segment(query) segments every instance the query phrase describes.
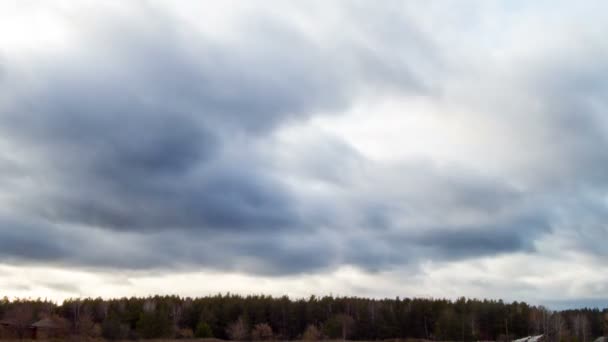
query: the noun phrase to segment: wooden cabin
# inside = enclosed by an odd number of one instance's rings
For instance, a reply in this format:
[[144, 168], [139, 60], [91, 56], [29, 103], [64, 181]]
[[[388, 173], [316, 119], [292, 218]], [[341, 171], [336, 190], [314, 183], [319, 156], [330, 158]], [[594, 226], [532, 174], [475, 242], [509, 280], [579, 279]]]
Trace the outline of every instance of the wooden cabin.
[[32, 333], [32, 338], [35, 339], [62, 338], [68, 336], [68, 331], [67, 327], [65, 323], [62, 319], [58, 318], [45, 318], [36, 322], [31, 325]]
[[17, 321], [9, 319], [0, 320], [0, 339], [19, 339], [24, 338], [29, 339], [33, 338], [33, 329], [29, 326], [24, 326], [18, 323]]

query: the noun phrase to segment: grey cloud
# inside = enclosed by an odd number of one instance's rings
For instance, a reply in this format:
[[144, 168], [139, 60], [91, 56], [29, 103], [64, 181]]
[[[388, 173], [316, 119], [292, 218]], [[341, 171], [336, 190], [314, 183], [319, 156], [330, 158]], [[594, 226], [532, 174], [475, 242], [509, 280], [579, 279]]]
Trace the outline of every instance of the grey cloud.
[[536, 252], [535, 241], [540, 237], [551, 232], [550, 219], [540, 215], [520, 218], [512, 218], [505, 222], [491, 222], [486, 225], [474, 224], [467, 226], [412, 227], [398, 231], [386, 232], [370, 225], [367, 233], [360, 237], [352, 237], [347, 239], [348, 250], [343, 254], [344, 262], [360, 266], [371, 271], [381, 270], [387, 267], [417, 267], [420, 261], [429, 259], [439, 262], [450, 262], [485, 256], [490, 256], [518, 252], [532, 253]]
[[[450, 261], [518, 252], [536, 253], [535, 241], [545, 235], [550, 234], [555, 220], [548, 205], [554, 204], [541, 196], [518, 189], [504, 179], [489, 177], [474, 170], [463, 168], [458, 165], [438, 165], [425, 161], [403, 163], [381, 162], [367, 160], [352, 149], [346, 148], [337, 137], [318, 135], [310, 145], [318, 152], [308, 154], [297, 147], [298, 157], [295, 163], [290, 155], [282, 159], [293, 168], [285, 172], [300, 173], [303, 180], [314, 179], [333, 191], [311, 198], [327, 205], [319, 210], [327, 220], [322, 223], [332, 228], [332, 234], [320, 235], [323, 239], [337, 242], [335, 258], [341, 263], [356, 265], [371, 272], [393, 267], [415, 267], [421, 260]], [[329, 159], [334, 163], [326, 164]]]
[[520, 251], [535, 252], [534, 242], [539, 236], [549, 231], [550, 227], [547, 218], [540, 217], [515, 220], [504, 223], [493, 224], [490, 226], [462, 227], [424, 232], [416, 235], [413, 240], [415, 245], [430, 248], [435, 255], [442, 256], [450, 260], [479, 256], [500, 254]]
[[[173, 231], [149, 233], [116, 233], [109, 235], [103, 230], [84, 226], [78, 227], [59, 226], [41, 221], [15, 224], [6, 219], [2, 219], [2, 239], [0, 243], [0, 255], [4, 261], [19, 264], [34, 263], [86, 268], [141, 270], [175, 270], [208, 269], [237, 271], [257, 274], [282, 275], [326, 269], [335, 259], [335, 254], [324, 241], [313, 241], [296, 246], [279, 235], [252, 234], [245, 229], [238, 231], [228, 231], [207, 235], [198, 235]], [[300, 241], [306, 241], [306, 236]]]
[[0, 253], [6, 261], [14, 258], [18, 259], [49, 260], [61, 257], [67, 253], [67, 246], [63, 245], [64, 241], [54, 238], [51, 230], [36, 223], [27, 222], [23, 217], [18, 220], [2, 218], [0, 221], [0, 231], [2, 235], [2, 239], [0, 239]]
[[[75, 19], [85, 29], [79, 33], [82, 47], [53, 62], [34, 60], [34, 76], [16, 73], [10, 79], [21, 92], [5, 95], [1, 118], [2, 131], [14, 145], [27, 149], [47, 164], [40, 178], [51, 175], [58, 188], [56, 193], [42, 194], [45, 204], [34, 203], [34, 207], [43, 207], [48, 218], [124, 229], [145, 226], [240, 226], [247, 220], [251, 226], [288, 227], [297, 217], [289, 217], [291, 199], [278, 182], [267, 176], [265, 161], [252, 158], [234, 161], [231, 166], [234, 170], [213, 171], [223, 149], [233, 144], [232, 137], [241, 134], [263, 134], [285, 121], [298, 117], [305, 118], [321, 108], [347, 105], [346, 94], [354, 91], [366, 79], [357, 79], [358, 62], [343, 64], [307, 39], [295, 29], [275, 28], [266, 21], [254, 27], [239, 42], [224, 44], [194, 33], [179, 34], [176, 28], [182, 24], [151, 10], [157, 26], [107, 14], [88, 23]], [[37, 85], [27, 89], [29, 77]], [[242, 147], [254, 155], [246, 143]], [[284, 47], [277, 44], [277, 40], [285, 42]]]
[[[503, 108], [487, 115], [504, 115], [513, 127], [533, 126], [512, 144], [535, 157], [525, 168], [524, 186], [517, 186], [508, 175], [493, 176], [461, 165], [441, 165], [426, 161], [391, 163], [367, 159], [338, 137], [321, 136], [280, 147], [272, 134], [287, 126], [302, 124], [319, 113], [344, 111], [367, 94], [418, 95], [441, 99], [442, 79], [451, 79], [450, 68], [459, 63], [439, 48], [410, 15], [397, 8], [384, 9], [359, 5], [342, 9], [356, 34], [337, 33], [322, 43], [294, 25], [269, 16], [256, 17], [234, 28], [237, 38], [224, 41], [202, 33], [168, 15], [149, 9], [134, 18], [102, 10], [99, 15], [67, 19], [78, 32], [71, 48], [54, 54], [2, 59], [0, 83], [10, 89], [0, 95], [0, 130], [8, 158], [0, 155], [0, 188], [11, 196], [0, 220], [0, 254], [4, 261], [119, 269], [212, 269], [274, 275], [324, 271], [348, 263], [371, 271], [418, 264], [425, 259], [447, 261], [516, 252], [536, 253], [535, 243], [545, 235], [572, 231], [572, 221], [584, 212], [590, 237], [605, 232], [600, 224], [606, 213], [600, 202], [606, 188], [605, 123], [602, 114], [605, 66], [601, 64], [562, 75], [533, 71], [524, 81], [541, 104], [537, 116], [516, 115]], [[572, 207], [566, 198], [597, 192], [597, 196]], [[575, 249], [600, 249], [583, 236]], [[3, 176], [8, 172], [27, 180], [16, 184]], [[474, 98], [481, 103], [485, 94], [480, 91]], [[25, 160], [13, 163], [17, 154]]]
[[[336, 260], [323, 242], [306, 247], [285, 247], [286, 234], [314, 234], [318, 223], [315, 217], [302, 217], [302, 201], [284, 186], [269, 160], [254, 145], [284, 123], [306, 119], [318, 111], [345, 108], [361, 88], [384, 84], [414, 93], [427, 91], [409, 76], [388, 81], [375, 77], [385, 62], [348, 54], [346, 63], [332, 47], [320, 46], [286, 23], [275, 26], [272, 18], [265, 18], [247, 27], [238, 41], [222, 42], [193, 31], [175, 19], [149, 8], [144, 11], [154, 20], [136, 20], [101, 9], [100, 15], [89, 18], [65, 17], [66, 22], [78, 30], [73, 48], [54, 56], [31, 56], [12, 62], [27, 66], [28, 72], [16, 66], [3, 79], [12, 89], [1, 96], [0, 129], [10, 147], [28, 152], [23, 171], [32, 186], [26, 189], [8, 185], [4, 188], [17, 194], [11, 219], [20, 224], [20, 214], [37, 222], [35, 226], [21, 226], [11, 232], [6, 224], [2, 231], [5, 258], [85, 266], [128, 268], [173, 267], [182, 264], [238, 270], [248, 264], [248, 271], [279, 274], [322, 268]], [[124, 241], [108, 243], [109, 234], [120, 234]], [[198, 248], [187, 241], [191, 239], [202, 242]], [[183, 237], [170, 240], [167, 232]], [[239, 243], [219, 238], [228, 235]], [[97, 236], [94, 247], [90, 237]], [[189, 232], [185, 238], [179, 231]]]
[[81, 289], [77, 286], [71, 283], [63, 282], [46, 282], [42, 284], [42, 285], [50, 289], [52, 289], [60, 292], [73, 293], [79, 293]]

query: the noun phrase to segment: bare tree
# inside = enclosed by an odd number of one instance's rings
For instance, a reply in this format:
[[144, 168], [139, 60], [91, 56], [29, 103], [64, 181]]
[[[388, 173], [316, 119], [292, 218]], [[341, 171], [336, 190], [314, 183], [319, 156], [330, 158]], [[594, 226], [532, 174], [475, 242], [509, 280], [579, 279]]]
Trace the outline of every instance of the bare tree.
[[564, 320], [561, 314], [559, 313], [554, 313], [552, 317], [553, 325], [552, 323], [553, 328], [553, 332], [555, 337], [555, 342], [560, 342], [562, 338], [562, 335], [564, 335], [566, 329], [566, 325]]
[[246, 340], [248, 336], [248, 331], [246, 323], [242, 316], [238, 318], [238, 319], [227, 327], [227, 331], [226, 331], [228, 336], [231, 340], [240, 341]]
[[95, 322], [94, 324], [93, 316], [90, 309], [83, 307], [80, 311], [76, 321], [76, 333], [80, 336], [91, 336], [95, 335], [94, 330]]
[[95, 308], [96, 315], [103, 321], [104, 320], [108, 317], [109, 308], [109, 304], [107, 301], [103, 301], [99, 303], [98, 303]]
[[73, 323], [74, 331], [78, 334], [80, 334], [80, 317], [82, 304], [79, 298], [78, 300], [74, 300], [71, 304], [71, 309], [73, 313]]
[[538, 309], [538, 313], [536, 318], [537, 322], [535, 322], [536, 328], [536, 333], [541, 333], [545, 335], [546, 337], [550, 333], [551, 327], [551, 311], [547, 309], [547, 308], [543, 306], [539, 306]]
[[349, 315], [343, 314], [341, 314], [337, 316], [337, 318], [341, 325], [342, 333], [342, 339], [345, 340], [351, 334], [353, 325], [354, 325], [354, 319]]
[[476, 336], [478, 335], [477, 326], [477, 319], [475, 314], [473, 312], [470, 317], [471, 336]]
[[156, 303], [154, 300], [150, 299], [149, 299], [145, 301], [143, 305], [143, 311], [146, 313], [150, 313], [155, 311], [156, 307]]
[[183, 307], [178, 303], [172, 303], [171, 307], [170, 308], [170, 314], [174, 328], [175, 329], [177, 330], [179, 326], [179, 323], [182, 317], [183, 313]]
[[322, 338], [321, 337], [321, 333], [318, 328], [314, 325], [310, 324], [306, 329], [303, 334], [302, 339], [306, 341], [317, 341]]
[[262, 324], [256, 324], [252, 330], [251, 337], [254, 341], [272, 340], [273, 336], [273, 332], [272, 329], [269, 325], [265, 323], [260, 323]]
[[572, 318], [573, 335], [577, 337], [579, 341], [586, 342], [589, 336], [590, 325], [587, 316], [579, 313]]
[[582, 340], [583, 342], [587, 342], [588, 339], [590, 334], [590, 323], [587, 316], [586, 315], [582, 315], [581, 322], [581, 328]]

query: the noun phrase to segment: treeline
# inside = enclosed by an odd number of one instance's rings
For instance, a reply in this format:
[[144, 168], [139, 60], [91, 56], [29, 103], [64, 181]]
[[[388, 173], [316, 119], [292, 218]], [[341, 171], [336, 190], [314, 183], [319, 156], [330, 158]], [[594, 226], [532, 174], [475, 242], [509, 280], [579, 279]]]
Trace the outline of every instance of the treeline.
[[545, 334], [548, 342], [586, 342], [608, 334], [608, 310], [586, 309], [552, 312], [543, 307], [531, 306], [523, 302], [505, 303], [501, 301], [460, 298], [454, 301], [444, 299], [400, 298], [382, 300], [353, 297], [314, 297], [293, 300], [287, 297], [218, 295], [199, 298], [186, 298], [175, 296], [157, 296], [144, 298], [96, 299], [69, 299], [59, 305], [48, 301], [38, 300], [10, 300], [6, 297], [0, 301], [0, 318], [14, 323], [16, 328], [24, 327], [43, 317], [49, 317], [65, 325], [71, 335], [120, 339], [212, 337], [235, 340], [281, 340], [294, 339], [313, 340], [326, 339], [379, 340], [397, 338], [413, 338], [433, 340], [468, 341], [507, 341], [531, 335]]

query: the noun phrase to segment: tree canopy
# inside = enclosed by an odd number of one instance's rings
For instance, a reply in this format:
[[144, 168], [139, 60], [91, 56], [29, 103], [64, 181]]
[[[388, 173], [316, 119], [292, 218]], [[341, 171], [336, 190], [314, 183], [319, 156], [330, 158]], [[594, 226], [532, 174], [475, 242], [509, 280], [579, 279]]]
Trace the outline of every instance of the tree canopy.
[[135, 297], [104, 300], [100, 298], [70, 299], [58, 304], [43, 300], [0, 300], [0, 319], [18, 321], [18, 329], [42, 317], [54, 315], [65, 319], [71, 327], [72, 335], [100, 335], [109, 339], [136, 338], [155, 338], [179, 336], [215, 337], [223, 339], [305, 339], [312, 340], [324, 338], [371, 340], [395, 338], [414, 338], [451, 341], [508, 340], [536, 334], [545, 334], [550, 341], [588, 342], [596, 337], [608, 334], [608, 309], [583, 309], [552, 312], [541, 306], [532, 306], [522, 302], [505, 303], [501, 300], [411, 298], [377, 299], [354, 297], [312, 296], [305, 299], [294, 299], [261, 295], [244, 296], [229, 294], [218, 295], [195, 298], [172, 296]]

